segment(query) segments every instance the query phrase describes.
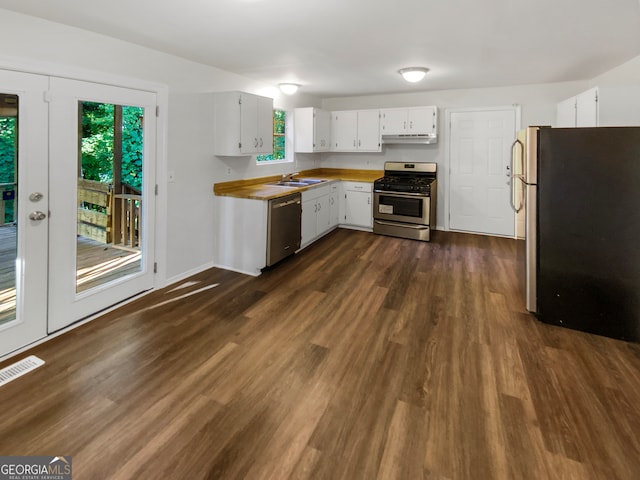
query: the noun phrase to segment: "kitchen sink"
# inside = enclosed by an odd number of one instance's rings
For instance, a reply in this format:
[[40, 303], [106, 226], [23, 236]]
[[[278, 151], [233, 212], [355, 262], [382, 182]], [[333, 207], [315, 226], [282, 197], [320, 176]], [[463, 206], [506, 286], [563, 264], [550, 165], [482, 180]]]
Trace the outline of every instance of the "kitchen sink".
[[275, 182], [269, 183], [269, 185], [281, 186], [294, 187], [299, 187], [308, 186], [309, 184], [304, 182], [296, 181], [279, 181]]
[[298, 179], [300, 180], [288, 181], [278, 181], [269, 183], [269, 185], [281, 186], [294, 187], [301, 187], [313, 185], [324, 182], [327, 180], [315, 179]]
[[302, 178], [304, 179], [300, 179], [297, 181], [303, 182], [307, 184], [312, 185], [324, 182], [326, 182], [326, 180], [322, 179], [310, 179]]

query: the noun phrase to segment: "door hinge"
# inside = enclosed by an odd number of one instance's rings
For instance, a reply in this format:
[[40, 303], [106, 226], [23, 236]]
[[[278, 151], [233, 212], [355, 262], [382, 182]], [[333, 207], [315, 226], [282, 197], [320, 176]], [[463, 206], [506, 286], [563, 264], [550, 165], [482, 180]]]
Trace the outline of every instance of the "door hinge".
[[159, 191], [159, 185], [157, 184], [155, 184], [155, 188], [154, 192], [156, 196], [158, 195]]
[[43, 92], [43, 101], [49, 103], [52, 101], [52, 95], [51, 91], [48, 90]]
[[241, 145], [242, 145], [240, 141], [238, 144], [238, 148], [241, 149]]
[[156, 117], [159, 117], [160, 111], [159, 105], [156, 105], [156, 113], [155, 111]]
[[154, 262], [153, 267], [153, 273], [157, 273], [158, 267], [158, 266], [157, 262]]

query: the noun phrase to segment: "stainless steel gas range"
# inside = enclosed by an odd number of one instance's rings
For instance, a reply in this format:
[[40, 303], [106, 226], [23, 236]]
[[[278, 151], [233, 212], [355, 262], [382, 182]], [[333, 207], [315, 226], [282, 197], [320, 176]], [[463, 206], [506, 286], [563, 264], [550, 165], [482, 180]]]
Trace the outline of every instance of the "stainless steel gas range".
[[436, 225], [437, 174], [437, 164], [422, 162], [415, 163], [385, 162], [385, 175], [374, 182], [374, 190], [373, 229], [374, 233], [430, 242], [431, 234], [431, 228]]

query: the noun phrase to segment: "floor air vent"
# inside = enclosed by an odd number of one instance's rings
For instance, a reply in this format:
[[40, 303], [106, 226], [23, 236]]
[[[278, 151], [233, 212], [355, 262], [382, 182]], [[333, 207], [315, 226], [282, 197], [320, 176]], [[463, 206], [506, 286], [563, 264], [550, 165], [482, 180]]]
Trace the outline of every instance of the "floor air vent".
[[5, 384], [37, 368], [45, 363], [42, 359], [32, 355], [1, 370], [0, 371], [0, 386]]

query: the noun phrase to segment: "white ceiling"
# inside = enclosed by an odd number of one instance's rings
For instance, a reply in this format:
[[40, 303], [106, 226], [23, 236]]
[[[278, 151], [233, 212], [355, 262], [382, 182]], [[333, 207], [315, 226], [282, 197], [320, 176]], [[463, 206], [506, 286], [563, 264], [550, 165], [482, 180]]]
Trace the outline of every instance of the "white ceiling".
[[[273, 85], [283, 82], [301, 83], [303, 92], [324, 97], [527, 84], [589, 79], [640, 54], [640, 2], [636, 0], [418, 0], [104, 0], [0, 0], [0, 7], [115, 37], [213, 66]], [[406, 66], [425, 66], [432, 69], [424, 81], [414, 85], [406, 84], [396, 72]]]

